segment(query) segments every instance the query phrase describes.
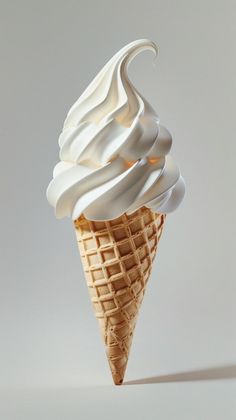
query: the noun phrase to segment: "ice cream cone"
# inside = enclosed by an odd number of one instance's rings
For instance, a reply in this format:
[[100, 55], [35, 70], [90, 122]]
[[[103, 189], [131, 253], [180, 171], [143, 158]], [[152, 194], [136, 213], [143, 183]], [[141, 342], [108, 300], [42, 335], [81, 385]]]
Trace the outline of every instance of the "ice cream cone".
[[165, 215], [155, 213], [144, 206], [131, 215], [124, 214], [120, 217], [109, 221], [89, 221], [82, 215], [74, 222], [79, 249], [89, 291], [95, 314], [98, 320], [101, 333], [114, 382], [117, 385], [122, 384], [128, 360], [130, 348], [139, 310], [141, 305], [157, 248], [158, 242], [162, 232]]

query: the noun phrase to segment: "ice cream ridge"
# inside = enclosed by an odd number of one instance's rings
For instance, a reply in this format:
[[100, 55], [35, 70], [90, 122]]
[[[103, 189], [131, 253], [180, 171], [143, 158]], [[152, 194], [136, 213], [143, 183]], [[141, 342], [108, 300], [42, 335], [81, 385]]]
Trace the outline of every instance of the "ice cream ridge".
[[159, 123], [159, 118], [151, 106], [131, 83], [127, 72], [129, 64], [138, 53], [148, 49], [157, 54], [157, 46], [146, 38], [130, 43], [113, 56], [98, 74], [68, 112], [62, 132], [59, 138], [60, 161], [54, 168], [52, 180], [47, 189], [47, 200], [55, 208], [56, 218], [71, 217], [73, 221], [85, 276], [94, 311], [97, 318], [113, 378], [115, 384], [122, 384], [139, 310], [142, 302], [167, 213], [174, 211], [182, 201], [185, 191], [185, 185], [178, 166], [169, 154], [172, 143], [172, 137], [168, 130]]

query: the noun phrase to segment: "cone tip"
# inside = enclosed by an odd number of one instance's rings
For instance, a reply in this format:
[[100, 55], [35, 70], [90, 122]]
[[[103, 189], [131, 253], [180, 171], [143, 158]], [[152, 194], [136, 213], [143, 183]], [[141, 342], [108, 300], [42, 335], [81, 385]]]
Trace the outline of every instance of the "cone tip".
[[122, 385], [124, 377], [116, 373], [114, 373], [112, 374], [113, 380], [115, 385], [120, 386], [118, 385]]
[[119, 379], [121, 380], [114, 380], [114, 384], [118, 386], [123, 384], [123, 379]]

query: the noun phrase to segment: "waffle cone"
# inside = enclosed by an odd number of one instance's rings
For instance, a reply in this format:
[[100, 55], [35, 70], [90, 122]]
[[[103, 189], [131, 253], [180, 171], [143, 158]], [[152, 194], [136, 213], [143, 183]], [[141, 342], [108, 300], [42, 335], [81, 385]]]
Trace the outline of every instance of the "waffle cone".
[[143, 298], [157, 248], [166, 215], [153, 213], [150, 209], [143, 207], [130, 215], [124, 214], [120, 217], [109, 221], [89, 221], [83, 215], [74, 222], [75, 230], [86, 280], [95, 315], [98, 320], [101, 333], [114, 382], [117, 385], [122, 384], [127, 364], [133, 335], [138, 314]]

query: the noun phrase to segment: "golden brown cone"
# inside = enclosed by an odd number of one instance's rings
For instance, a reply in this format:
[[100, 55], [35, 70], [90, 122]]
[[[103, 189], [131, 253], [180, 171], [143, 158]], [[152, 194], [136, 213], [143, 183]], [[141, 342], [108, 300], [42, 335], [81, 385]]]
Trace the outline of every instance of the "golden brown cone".
[[131, 215], [124, 214], [120, 217], [109, 221], [100, 222], [87, 220], [83, 215], [74, 222], [79, 249], [89, 291], [95, 314], [98, 320], [101, 334], [106, 348], [106, 352], [115, 385], [122, 384], [126, 368], [134, 330], [138, 314], [151, 270], [157, 247], [162, 231], [165, 218], [164, 214], [157, 214], [145, 207], [143, 207]]

